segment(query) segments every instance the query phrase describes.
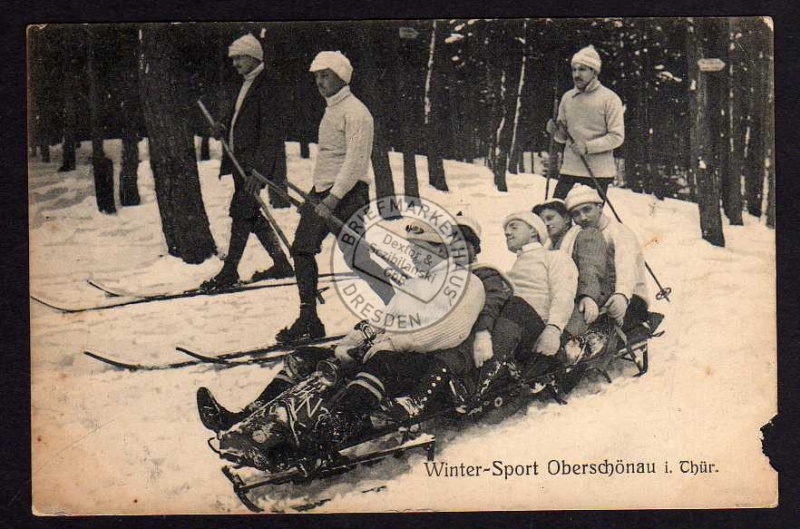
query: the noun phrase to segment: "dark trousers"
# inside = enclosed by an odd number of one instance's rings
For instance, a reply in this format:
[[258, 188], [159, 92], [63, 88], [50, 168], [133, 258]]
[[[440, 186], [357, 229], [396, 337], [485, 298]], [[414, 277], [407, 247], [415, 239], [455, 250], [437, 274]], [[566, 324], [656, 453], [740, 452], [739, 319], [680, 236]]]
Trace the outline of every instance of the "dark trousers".
[[595, 179], [599, 185], [599, 188], [602, 192], [601, 197], [605, 196], [609, 185], [613, 182], [614, 178], [599, 178], [593, 179], [590, 177], [576, 176], [564, 174], [561, 174], [553, 194], [553, 198], [564, 199], [575, 184], [579, 184], [586, 185], [597, 190], [598, 187], [595, 183]]
[[[319, 272], [315, 257], [321, 250], [322, 242], [330, 233], [338, 237], [342, 229], [338, 223], [327, 221], [316, 214], [314, 206], [325, 198], [330, 192], [312, 190], [309, 194], [309, 201], [300, 208], [301, 216], [291, 251], [294, 260], [301, 306], [315, 307]], [[363, 227], [364, 208], [369, 202], [369, 187], [365, 182], [358, 182], [341, 200], [334, 212], [334, 216], [342, 223]], [[367, 277], [383, 277], [382, 270], [370, 259], [367, 246], [363, 244], [347, 244], [342, 236], [337, 243], [344, 255], [346, 262], [358, 273], [366, 272]], [[390, 289], [379, 292], [382, 298], [389, 293]]]
[[523, 299], [515, 296], [506, 303], [496, 321], [492, 332], [493, 352], [498, 361], [510, 360], [515, 358], [523, 362], [528, 362], [533, 356], [535, 343], [545, 327], [545, 323], [535, 310]]
[[245, 250], [250, 233], [255, 234], [274, 262], [285, 261], [286, 257], [282, 250], [276, 233], [274, 229], [263, 216], [257, 214], [252, 218], [232, 218], [231, 233], [227, 256], [223, 267], [232, 273], [236, 270]]
[[[365, 363], [336, 399], [336, 407], [358, 415], [363, 414], [377, 407], [381, 400], [415, 393], [423, 381], [430, 377], [435, 369], [443, 374], [447, 372], [446, 368], [434, 355], [409, 352], [383, 351], [376, 354]], [[437, 394], [447, 384], [442, 375], [435, 389]], [[431, 393], [431, 399], [435, 396]]]

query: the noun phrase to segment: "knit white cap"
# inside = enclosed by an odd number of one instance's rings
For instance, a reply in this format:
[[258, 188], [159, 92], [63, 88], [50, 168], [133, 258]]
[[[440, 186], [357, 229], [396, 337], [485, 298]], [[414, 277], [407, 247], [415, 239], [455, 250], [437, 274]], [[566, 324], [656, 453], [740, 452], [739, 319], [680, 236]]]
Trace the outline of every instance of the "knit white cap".
[[542, 219], [531, 211], [527, 210], [513, 213], [505, 218], [503, 222], [504, 230], [509, 223], [515, 220], [521, 221], [527, 224], [537, 232], [540, 243], [544, 244], [548, 238], [548, 234], [546, 226]]
[[459, 213], [455, 218], [456, 221], [459, 226], [465, 226], [471, 229], [478, 238], [479, 240], [482, 234], [482, 228], [477, 220], [469, 216], [463, 215]]
[[260, 61], [263, 61], [263, 50], [261, 44], [252, 34], [247, 34], [234, 41], [229, 47], [228, 52], [228, 56], [231, 57], [243, 55], [252, 57]]
[[585, 185], [577, 184], [567, 193], [565, 204], [568, 211], [570, 211], [576, 207], [586, 203], [593, 203], [602, 204], [603, 202], [598, 193], [595, 189]]
[[593, 69], [594, 71], [599, 73], [601, 69], [601, 58], [593, 45], [590, 45], [580, 50], [572, 57], [571, 64], [581, 64]]
[[341, 79], [347, 84], [349, 84], [353, 73], [353, 68], [349, 60], [340, 51], [324, 51], [318, 53], [309, 68], [309, 72], [316, 72], [326, 69], [330, 69]]

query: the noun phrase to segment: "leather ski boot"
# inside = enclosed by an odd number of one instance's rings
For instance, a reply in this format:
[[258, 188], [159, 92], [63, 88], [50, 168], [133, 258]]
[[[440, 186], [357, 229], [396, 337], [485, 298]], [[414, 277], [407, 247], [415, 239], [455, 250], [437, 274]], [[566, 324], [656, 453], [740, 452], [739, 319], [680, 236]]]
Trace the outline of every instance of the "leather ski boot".
[[301, 305], [300, 317], [289, 327], [282, 329], [276, 336], [276, 341], [281, 344], [285, 344], [300, 343], [325, 337], [325, 327], [317, 316], [315, 306], [309, 306]]
[[225, 408], [214, 398], [209, 389], [202, 387], [197, 390], [197, 401], [198, 409], [201, 421], [205, 427], [217, 433], [228, 429], [246, 417], [246, 413], [239, 412], [239, 413], [229, 411]]

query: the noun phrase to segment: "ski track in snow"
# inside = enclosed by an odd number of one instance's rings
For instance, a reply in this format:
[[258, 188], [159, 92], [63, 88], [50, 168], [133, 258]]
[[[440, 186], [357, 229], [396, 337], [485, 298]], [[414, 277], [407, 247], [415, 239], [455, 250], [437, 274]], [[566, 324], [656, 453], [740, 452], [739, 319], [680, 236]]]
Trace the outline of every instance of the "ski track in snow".
[[[187, 358], [174, 351], [176, 344], [212, 354], [272, 343], [276, 332], [293, 321], [299, 308], [295, 286], [210, 297], [201, 297], [68, 315], [31, 302], [32, 347], [33, 483], [35, 512], [84, 514], [201, 513], [246, 513], [219, 470], [223, 462], [205, 446], [210, 433], [198, 421], [194, 392], [207, 385], [223, 403], [234, 409], [254, 399], [280, 366], [244, 366], [221, 370], [204, 364], [176, 370], [131, 373], [115, 370], [80, 354], [87, 347], [132, 362], [165, 363]], [[757, 431], [775, 402], [775, 327], [774, 232], [745, 215], [745, 227], [725, 226], [727, 248], [714, 248], [700, 239], [697, 205], [611, 189], [609, 195], [616, 209], [644, 244], [646, 258], [664, 285], [673, 287], [672, 303], [654, 302], [652, 308], [666, 314], [666, 335], [651, 344], [651, 370], [642, 378], [632, 378], [630, 368], [616, 375], [612, 384], [594, 381], [578, 386], [567, 405], [532, 403], [498, 421], [488, 421], [440, 433], [437, 461], [474, 461], [491, 446], [490, 458], [523, 461], [532, 454], [589, 460], [623, 456], [659, 459], [662, 450], [695, 449], [687, 436], [675, 434], [676, 425], [692, 425], [707, 445], [725, 445], [733, 435]], [[100, 302], [105, 295], [85, 282], [91, 277], [111, 287], [140, 292], [181, 291], [217, 273], [222, 261], [215, 257], [200, 265], [188, 265], [166, 255], [149, 166], [143, 161], [138, 174], [142, 205], [118, 209], [116, 216], [97, 212], [87, 152], [81, 151], [77, 170], [58, 174], [56, 164], [30, 163], [31, 290], [63, 302]], [[447, 481], [428, 480], [419, 487], [423, 455], [419, 452], [308, 486], [287, 485], [261, 496], [264, 508], [280, 511], [305, 502], [332, 497], [323, 509], [334, 512], [390, 508], [394, 510], [435, 508], [435, 498], [449, 498], [448, 510], [488, 508], [475, 503], [459, 504]], [[508, 175], [509, 193], [497, 192], [487, 167], [445, 161], [450, 194], [428, 188], [425, 158], [418, 158], [421, 195], [446, 207], [479, 218], [484, 229], [481, 260], [508, 270], [515, 258], [505, 248], [500, 222], [510, 212], [529, 208], [544, 196], [545, 179], [531, 174]], [[220, 146], [212, 141], [212, 160], [199, 163], [202, 191], [214, 238], [223, 255], [231, 225], [226, 211], [233, 186], [231, 178], [217, 179]], [[497, 482], [498, 491], [526, 496], [524, 503], [510, 498], [506, 509], [559, 508], [566, 501], [533, 482]], [[344, 332], [357, 321], [330, 289], [319, 312], [329, 334]], [[300, 159], [298, 144], [289, 144], [289, 178], [304, 189], [310, 188], [313, 160]], [[270, 259], [252, 236], [239, 270], [243, 278], [270, 265]], [[291, 240], [299, 218], [293, 208], [273, 212]], [[726, 478], [734, 480], [763, 469], [766, 461], [745, 461]], [[390, 153], [397, 191], [402, 189], [402, 158]], [[625, 439], [626, 448], [616, 455], [596, 439]], [[732, 458], [759, 445], [754, 433], [736, 447]], [[458, 484], [466, 498], [487, 483], [461, 480]], [[107, 150], [119, 171], [120, 142], [108, 141]], [[324, 273], [333, 239], [327, 238], [320, 261]], [[358, 492], [384, 484], [387, 489], [365, 495]], [[747, 391], [760, 384], [773, 389], [766, 392]], [[664, 490], [665, 498], [682, 493]]]

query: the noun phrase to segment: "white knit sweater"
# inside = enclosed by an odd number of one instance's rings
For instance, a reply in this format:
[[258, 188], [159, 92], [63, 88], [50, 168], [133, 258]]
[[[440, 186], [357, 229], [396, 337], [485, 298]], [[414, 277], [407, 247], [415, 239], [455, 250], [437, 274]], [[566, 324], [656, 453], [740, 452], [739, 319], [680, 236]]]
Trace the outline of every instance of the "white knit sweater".
[[[594, 79], [583, 92], [575, 88], [565, 93], [561, 100], [557, 118], [566, 122], [569, 133], [577, 141], [586, 142], [588, 153], [585, 157], [596, 178], [608, 178], [616, 176], [616, 167], [613, 156], [613, 151], [624, 143], [624, 111], [622, 103], [616, 93], [602, 85], [598, 80]], [[588, 177], [589, 173], [580, 158], [569, 148], [565, 148], [561, 174]], [[566, 135], [557, 134], [555, 139], [563, 144], [567, 141]]]
[[319, 127], [318, 153], [313, 176], [314, 188], [318, 191], [330, 190], [333, 195], [341, 199], [360, 181], [370, 183], [369, 171], [373, 141], [374, 127], [372, 116], [366, 106], [351, 93], [349, 86], [345, 86], [333, 96], [326, 98], [327, 106]]
[[[467, 339], [483, 307], [485, 299], [485, 291], [481, 280], [471, 273], [467, 272], [464, 290], [460, 297], [453, 298], [446, 295], [444, 291], [437, 288], [435, 295], [426, 294], [423, 290], [432, 288], [428, 279], [416, 278], [409, 279], [390, 301], [386, 309], [387, 314], [402, 316], [416, 315], [421, 319], [421, 326], [401, 331], [388, 330], [373, 347], [376, 351], [392, 351], [426, 353], [454, 347]], [[449, 265], [452, 271], [453, 261], [444, 261], [431, 270], [431, 274], [444, 273]]]
[[572, 313], [577, 289], [578, 275], [577, 267], [568, 253], [547, 250], [537, 241], [524, 246], [518, 254], [517, 259], [508, 274], [514, 286], [514, 295], [523, 299], [535, 310], [546, 324], [552, 324], [563, 330]]

